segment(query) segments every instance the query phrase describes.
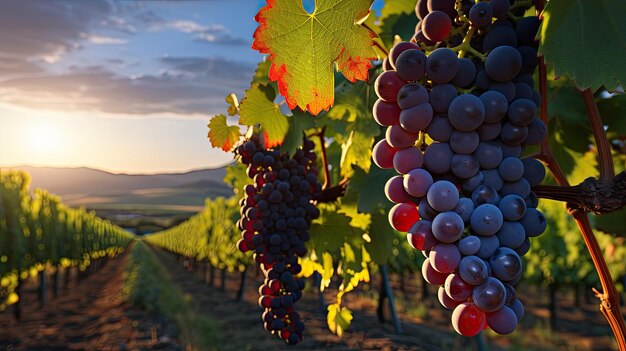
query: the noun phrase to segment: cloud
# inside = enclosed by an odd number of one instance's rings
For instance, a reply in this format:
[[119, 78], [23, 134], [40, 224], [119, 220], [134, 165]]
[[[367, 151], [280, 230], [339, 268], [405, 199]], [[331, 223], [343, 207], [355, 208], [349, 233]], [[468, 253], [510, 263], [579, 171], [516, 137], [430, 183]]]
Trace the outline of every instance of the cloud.
[[4, 56], [38, 58], [42, 58], [48, 61], [55, 61], [60, 55], [78, 46], [82, 33], [88, 33], [92, 24], [96, 21], [108, 16], [112, 10], [111, 4], [106, 0], [75, 1], [19, 0], [3, 0], [0, 15], [0, 51]]
[[227, 29], [224, 25], [218, 24], [203, 25], [190, 20], [178, 20], [168, 21], [151, 11], [146, 11], [140, 13], [135, 16], [136, 20], [144, 24], [152, 31], [159, 31], [167, 29], [173, 30], [184, 33], [191, 34], [196, 42], [201, 42], [214, 43], [226, 45], [249, 45], [250, 43], [245, 39], [234, 34]]
[[125, 39], [109, 37], [105, 36], [92, 35], [86, 37], [87, 41], [88, 41], [95, 44], [104, 45], [115, 45], [126, 44], [128, 41]]
[[43, 70], [40, 66], [35, 63], [26, 60], [13, 58], [0, 57], [0, 76], [6, 76], [22, 74], [37, 73], [43, 72]]
[[247, 82], [253, 73], [254, 67], [219, 59], [193, 58], [164, 58], [163, 62], [170, 68], [159, 75], [122, 77], [100, 66], [91, 66], [80, 70], [75, 68], [72, 72], [60, 75], [20, 78], [12, 79], [0, 82], [0, 101], [11, 104], [37, 109], [97, 111], [112, 113], [135, 114], [170, 113], [187, 115], [196, 114], [205, 117], [210, 114], [221, 113], [224, 108], [224, 96], [233, 91], [241, 91], [247, 87], [242, 83]]

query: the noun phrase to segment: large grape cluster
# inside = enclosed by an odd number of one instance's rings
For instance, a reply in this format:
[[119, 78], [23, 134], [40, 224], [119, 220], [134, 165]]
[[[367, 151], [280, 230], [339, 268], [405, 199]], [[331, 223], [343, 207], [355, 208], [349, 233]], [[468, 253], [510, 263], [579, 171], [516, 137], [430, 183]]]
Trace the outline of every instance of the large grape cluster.
[[539, 25], [538, 17], [517, 17], [527, 9], [513, 0], [468, 1], [442, 0], [419, 0], [416, 7], [419, 22], [412, 42], [397, 43], [383, 64], [384, 70], [376, 80], [375, 86], [379, 99], [374, 106], [373, 114], [377, 123], [387, 128], [385, 137], [374, 146], [373, 159], [380, 168], [394, 168], [399, 174], [388, 181], [385, 188], [387, 198], [395, 204], [388, 215], [392, 228], [407, 233], [407, 240], [427, 257], [421, 270], [425, 280], [439, 286], [438, 299], [445, 308], [452, 309], [452, 325], [458, 333], [467, 336], [475, 335], [487, 326], [501, 334], [510, 334], [524, 315], [523, 305], [516, 297], [514, 286], [522, 276], [522, 257], [530, 248], [529, 238], [540, 235], [546, 228], [546, 219], [537, 208], [538, 200], [531, 187], [541, 183], [545, 175], [544, 165], [533, 158], [521, 158], [525, 146], [540, 144], [547, 134], [546, 125], [537, 117], [541, 97], [534, 88], [533, 73], [537, 64], [537, 45], [534, 39]]
[[241, 200], [241, 218], [237, 224], [242, 233], [242, 238], [238, 243], [238, 248], [244, 252], [251, 250], [257, 263], [261, 265], [265, 280], [259, 289], [259, 304], [264, 310], [262, 317], [265, 329], [292, 345], [301, 341], [304, 325], [294, 307], [295, 302], [301, 299], [305, 281], [295, 277], [302, 270], [298, 259], [306, 253], [305, 243], [310, 237], [309, 230], [311, 222], [321, 214], [311, 200], [322, 190], [317, 176], [316, 155], [313, 151], [314, 143], [306, 139], [303, 146], [291, 157], [276, 150], [265, 150], [256, 139], [252, 139], [237, 148], [236, 152], [247, 167], [247, 175], [253, 179], [253, 184], [246, 185], [244, 189], [245, 195]]

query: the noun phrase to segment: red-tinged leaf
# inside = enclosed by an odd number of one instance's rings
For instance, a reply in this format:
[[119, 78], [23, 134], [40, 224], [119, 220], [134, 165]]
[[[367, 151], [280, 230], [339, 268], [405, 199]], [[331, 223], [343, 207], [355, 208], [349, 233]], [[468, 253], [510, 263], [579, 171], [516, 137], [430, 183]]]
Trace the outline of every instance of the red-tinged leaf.
[[289, 122], [284, 114], [280, 110], [279, 106], [274, 103], [277, 94], [271, 85], [261, 85], [253, 84], [251, 88], [246, 91], [246, 97], [241, 101], [239, 114], [240, 116], [240, 124], [249, 126], [253, 126], [259, 124], [265, 138], [265, 143], [266, 147], [270, 148], [281, 145], [289, 128]]
[[230, 151], [239, 140], [241, 136], [240, 128], [236, 126], [228, 126], [226, 122], [226, 116], [222, 115], [217, 115], [212, 118], [208, 124], [209, 130], [208, 137], [213, 147], [218, 147], [225, 151]]
[[316, 7], [312, 14], [307, 13], [300, 0], [268, 0], [266, 6], [262, 8], [255, 18], [259, 25], [255, 33], [252, 47], [262, 53], [270, 55], [268, 60], [272, 63], [269, 75], [270, 81], [277, 81], [280, 94], [284, 96], [290, 109], [297, 106], [315, 115], [330, 108], [334, 101], [334, 71], [335, 65], [351, 83], [360, 80], [367, 80], [371, 61], [376, 55], [371, 45], [375, 34], [360, 24], [367, 18], [372, 0], [352, 0], [316, 1]]

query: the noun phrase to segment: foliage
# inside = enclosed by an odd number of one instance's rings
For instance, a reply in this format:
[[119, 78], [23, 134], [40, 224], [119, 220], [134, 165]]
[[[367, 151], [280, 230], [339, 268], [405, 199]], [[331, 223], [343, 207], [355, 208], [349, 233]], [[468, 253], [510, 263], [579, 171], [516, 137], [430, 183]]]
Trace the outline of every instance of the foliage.
[[35, 276], [49, 264], [64, 267], [77, 266], [84, 271], [94, 259], [120, 254], [133, 238], [131, 234], [105, 220], [99, 218], [92, 212], [87, 212], [83, 209], [72, 209], [63, 205], [59, 198], [41, 189], [36, 189], [33, 197], [29, 191], [30, 177], [26, 172], [0, 169], [0, 290], [0, 310], [20, 299], [14, 291], [21, 280], [25, 280], [30, 276]]

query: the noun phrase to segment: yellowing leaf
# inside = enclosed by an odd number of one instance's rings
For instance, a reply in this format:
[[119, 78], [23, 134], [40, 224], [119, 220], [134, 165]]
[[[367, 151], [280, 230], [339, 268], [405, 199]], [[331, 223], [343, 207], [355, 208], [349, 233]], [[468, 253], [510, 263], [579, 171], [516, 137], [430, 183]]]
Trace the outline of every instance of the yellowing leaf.
[[239, 102], [237, 97], [234, 93], [230, 93], [225, 99], [228, 105], [228, 107], [227, 111], [229, 116], [233, 116], [239, 113]]
[[266, 6], [261, 9], [255, 19], [260, 24], [255, 32], [252, 48], [264, 54], [270, 54], [268, 61], [272, 62], [269, 77], [271, 81], [277, 81], [280, 93], [284, 96], [290, 109], [297, 107], [316, 115], [332, 106], [334, 99], [334, 71], [335, 65], [349, 81], [368, 80], [368, 71], [375, 54], [371, 46], [374, 34], [361, 25], [370, 13], [369, 8], [373, 0], [354, 0], [316, 1], [314, 12], [310, 14], [304, 9], [301, 0], [268, 0]]
[[281, 113], [279, 106], [274, 103], [277, 94], [271, 85], [255, 85], [246, 91], [246, 97], [241, 101], [239, 114], [240, 116], [240, 124], [250, 126], [260, 124], [265, 138], [265, 144], [268, 149], [282, 144], [284, 138], [289, 128], [289, 123], [286, 116]]
[[209, 130], [208, 136], [213, 147], [218, 147], [225, 151], [230, 151], [239, 140], [241, 136], [240, 128], [236, 126], [228, 126], [226, 122], [226, 116], [222, 115], [217, 115], [212, 118], [208, 124]]
[[328, 306], [327, 323], [330, 331], [337, 335], [341, 337], [343, 333], [350, 325], [353, 317], [351, 311], [343, 306], [342, 308], [340, 304], [332, 304]]

